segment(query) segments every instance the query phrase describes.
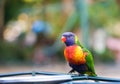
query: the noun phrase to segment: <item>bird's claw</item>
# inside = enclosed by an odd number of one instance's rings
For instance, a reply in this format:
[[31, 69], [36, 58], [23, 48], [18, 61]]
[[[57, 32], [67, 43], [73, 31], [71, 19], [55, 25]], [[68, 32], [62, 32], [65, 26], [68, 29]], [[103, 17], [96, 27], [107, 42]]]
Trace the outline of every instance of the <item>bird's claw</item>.
[[72, 70], [74, 69], [71, 70], [67, 73], [70, 74], [76, 71]]

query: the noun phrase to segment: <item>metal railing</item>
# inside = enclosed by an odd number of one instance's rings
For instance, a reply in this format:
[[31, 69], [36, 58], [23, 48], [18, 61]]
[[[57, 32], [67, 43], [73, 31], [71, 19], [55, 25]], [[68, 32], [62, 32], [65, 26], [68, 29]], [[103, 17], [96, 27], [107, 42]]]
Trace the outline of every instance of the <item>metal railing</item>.
[[[109, 82], [120, 83], [120, 79], [111, 78], [105, 77], [101, 77], [97, 76], [97, 77], [88, 76], [84, 75], [85, 76], [81, 76], [74, 74], [70, 74], [60, 73], [50, 72], [46, 72], [40, 71], [42, 72], [31, 71], [33, 72], [20, 72], [10, 73], [4, 74], [0, 74], [0, 84], [2, 83], [3, 84], [7, 84], [12, 83], [12, 84], [16, 83], [14, 84], [20, 83], [24, 83], [28, 84], [31, 83], [29, 84], [34, 83], [43, 83], [50, 84], [48, 83], [53, 84], [53, 83], [57, 84], [61, 83], [68, 84], [68, 82], [78, 81], [80, 81], [76, 83], [81, 83], [81, 81], [85, 81], [90, 80], [94, 81], [94, 83]], [[90, 82], [85, 82], [88, 83], [92, 83]], [[72, 84], [74, 84], [73, 82]], [[29, 76], [26, 76], [27, 75]]]

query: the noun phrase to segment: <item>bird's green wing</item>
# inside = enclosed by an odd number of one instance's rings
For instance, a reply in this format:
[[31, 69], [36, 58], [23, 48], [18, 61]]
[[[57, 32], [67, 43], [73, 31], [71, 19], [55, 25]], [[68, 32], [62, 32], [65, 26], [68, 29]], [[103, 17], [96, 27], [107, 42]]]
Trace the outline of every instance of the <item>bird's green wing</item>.
[[86, 60], [86, 64], [88, 68], [88, 72], [85, 73], [92, 75], [90, 76], [96, 76], [94, 68], [94, 62], [91, 52], [82, 45], [81, 44], [78, 39], [79, 38], [75, 37], [75, 41], [77, 45], [78, 45], [82, 48], [83, 52], [87, 53]]
[[[96, 74], [94, 68], [94, 62], [91, 52], [87, 51], [86, 62], [87, 67], [88, 65], [88, 72], [90, 75], [95, 76], [96, 76]], [[89, 72], [90, 72], [91, 73], [89, 73]]]

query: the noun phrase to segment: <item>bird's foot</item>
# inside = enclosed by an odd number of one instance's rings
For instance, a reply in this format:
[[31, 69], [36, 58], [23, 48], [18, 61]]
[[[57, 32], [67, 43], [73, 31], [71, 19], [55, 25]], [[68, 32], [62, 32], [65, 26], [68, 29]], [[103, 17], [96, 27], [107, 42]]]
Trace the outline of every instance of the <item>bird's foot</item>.
[[68, 75], [74, 75], [76, 74], [72, 74], [76, 71], [72, 69], [72, 71], [71, 69], [68, 73]]
[[68, 72], [70, 74], [76, 71], [73, 70], [73, 69]]
[[79, 73], [78, 76], [87, 76], [85, 77], [89, 76], [87, 74], [83, 74]]
[[84, 76], [84, 74], [79, 73], [78, 76]]

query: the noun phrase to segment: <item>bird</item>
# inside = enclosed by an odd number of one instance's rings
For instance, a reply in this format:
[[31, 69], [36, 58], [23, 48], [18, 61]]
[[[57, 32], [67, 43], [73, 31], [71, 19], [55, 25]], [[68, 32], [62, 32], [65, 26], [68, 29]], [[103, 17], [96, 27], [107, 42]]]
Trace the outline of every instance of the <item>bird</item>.
[[77, 36], [78, 35], [73, 34], [75, 33], [69, 32], [64, 32], [61, 37], [61, 41], [66, 44], [64, 51], [64, 56], [70, 67], [73, 68], [68, 72], [71, 73], [75, 72], [75, 71], [79, 73], [79, 75], [80, 75], [95, 76], [93, 77], [97, 76], [96, 72], [95, 74], [94, 63], [93, 57], [90, 51], [82, 45], [81, 44]]

